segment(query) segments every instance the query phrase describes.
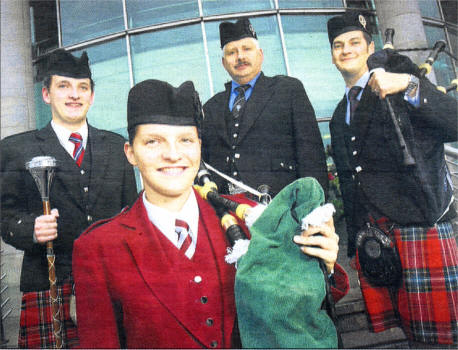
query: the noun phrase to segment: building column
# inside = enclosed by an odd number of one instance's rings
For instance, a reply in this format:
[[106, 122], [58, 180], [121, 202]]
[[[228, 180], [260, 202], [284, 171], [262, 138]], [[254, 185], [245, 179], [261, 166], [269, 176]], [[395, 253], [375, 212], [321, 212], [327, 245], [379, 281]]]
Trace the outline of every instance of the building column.
[[[393, 28], [395, 31], [393, 42], [395, 48], [409, 49], [410, 48], [421, 48], [428, 47], [428, 45], [420, 11], [417, 0], [402, 1], [396, 0], [374, 0], [381, 33], [383, 38], [386, 28]], [[413, 51], [401, 53], [411, 58], [413, 62], [419, 65], [423, 64], [430, 51]], [[434, 71], [427, 76], [431, 81], [435, 82]]]
[[0, 1], [1, 25], [1, 123], [0, 134], [1, 138], [24, 131], [35, 129], [35, 111], [33, 81], [33, 69], [31, 51], [31, 36], [30, 25], [29, 2], [25, 0], [9, 0], [5, 1]]
[[[33, 67], [32, 63], [29, 0], [0, 0], [1, 42], [1, 111], [0, 138], [30, 130], [35, 128], [35, 110], [33, 80]], [[3, 292], [0, 296], [0, 300], [4, 303], [0, 315], [7, 316], [2, 323], [5, 339], [1, 339], [9, 342], [8, 347], [17, 347], [21, 301], [21, 293], [19, 289], [19, 281], [22, 259], [22, 252], [4, 243], [0, 239], [1, 257], [0, 255], [1, 269], [0, 274], [5, 276], [1, 280], [0, 285]]]

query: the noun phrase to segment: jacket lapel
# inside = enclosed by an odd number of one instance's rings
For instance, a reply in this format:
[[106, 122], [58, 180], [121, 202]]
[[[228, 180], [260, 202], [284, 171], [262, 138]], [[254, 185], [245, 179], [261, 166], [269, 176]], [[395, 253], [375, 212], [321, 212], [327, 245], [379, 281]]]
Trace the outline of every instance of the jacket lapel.
[[[191, 334], [197, 339], [202, 332], [202, 326], [189, 320], [189, 310], [187, 310], [186, 305], [177, 305], [177, 299], [175, 295], [172, 291], [174, 286], [186, 286], [189, 282], [189, 276], [175, 272], [174, 265], [176, 259], [183, 259], [182, 253], [155, 227], [150, 223], [142, 200], [142, 194], [127, 215], [122, 219], [121, 224], [133, 230], [132, 234], [127, 235], [126, 244], [134, 259], [140, 274], [148, 286], [151, 292], [161, 305]], [[151, 252], [154, 252], [154, 259]]]
[[108, 167], [108, 163], [114, 151], [111, 144], [105, 141], [105, 135], [95, 128], [89, 125], [88, 126], [88, 142], [90, 145], [92, 161], [91, 162], [91, 170], [89, 198], [89, 205], [91, 209], [94, 206], [97, 200], [99, 193], [103, 186], [101, 183], [106, 176], [106, 172], [109, 171]]
[[355, 111], [355, 115], [352, 121], [351, 127], [355, 134], [356, 138], [356, 149], [359, 155], [363, 146], [362, 141], [364, 140], [368, 130], [369, 126], [373, 120], [378, 103], [378, 96], [376, 95], [366, 86], [361, 97], [361, 99]]
[[216, 102], [216, 106], [222, 106], [222, 111], [221, 115], [216, 115], [216, 120], [215, 120], [217, 127], [216, 126], [217, 132], [229, 147], [230, 145], [230, 137], [228, 134], [227, 124], [226, 121], [229, 116], [230, 112], [228, 105], [231, 91], [231, 82], [225, 83], [225, 92], [220, 95], [220, 100]]
[[[141, 194], [132, 208], [121, 220], [122, 225], [132, 230], [132, 234], [126, 235], [126, 243], [135, 261], [138, 271], [148, 286], [151, 292], [166, 309], [177, 318], [180, 318], [179, 311], [174, 306], [174, 297], [167, 285], [178, 285], [179, 278], [176, 274], [172, 273], [173, 259], [172, 248], [175, 248], [160, 231], [151, 224], [147, 215], [146, 210], [143, 204], [143, 195]], [[154, 258], [151, 253], [154, 252]]]
[[251, 95], [245, 106], [245, 111], [243, 112], [239, 135], [238, 142], [241, 142], [255, 122], [260, 116], [266, 106], [270, 100], [275, 90], [271, 86], [271, 82], [270, 78], [264, 76], [262, 71], [254, 87]]
[[351, 165], [348, 156], [347, 148], [345, 138], [346, 130], [350, 127], [346, 124], [345, 117], [346, 119], [347, 102], [345, 94], [343, 98], [339, 103], [334, 113], [332, 123], [336, 126], [332, 129], [335, 131], [332, 136], [333, 151], [336, 155], [336, 157], [342, 160], [346, 168], [350, 169]]
[[78, 180], [77, 174], [78, 168], [74, 160], [61, 145], [50, 123], [46, 127], [37, 131], [36, 135], [38, 148], [39, 147], [43, 155], [55, 157], [57, 163], [56, 173], [54, 182], [59, 181], [61, 186], [69, 198], [73, 199], [76, 204], [81, 208], [82, 198], [82, 194], [79, 188], [79, 181], [75, 183], [75, 179]]
[[48, 123], [46, 127], [42, 129], [37, 131], [36, 136], [38, 140], [38, 144], [43, 154], [47, 156], [53, 156], [58, 162], [58, 166], [71, 164], [74, 160], [61, 145], [50, 123]]

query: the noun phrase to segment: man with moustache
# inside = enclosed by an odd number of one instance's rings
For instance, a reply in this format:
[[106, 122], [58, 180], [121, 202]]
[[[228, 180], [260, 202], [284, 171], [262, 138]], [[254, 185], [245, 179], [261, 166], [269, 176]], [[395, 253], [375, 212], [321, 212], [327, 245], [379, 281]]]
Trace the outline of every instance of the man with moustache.
[[[69, 315], [69, 302], [72, 291], [72, 257], [73, 241], [94, 221], [113, 216], [136, 199], [136, 185], [132, 167], [123, 156], [124, 139], [120, 135], [94, 128], [88, 124], [86, 115], [94, 99], [94, 85], [86, 51], [78, 58], [63, 50], [59, 49], [50, 54], [42, 90], [43, 101], [51, 106], [52, 120], [45, 128], [7, 137], [0, 142], [1, 233], [5, 242], [24, 252], [19, 290], [23, 291], [18, 344], [19, 348], [51, 348], [56, 345], [52, 327], [48, 272], [46, 253], [46, 242], [53, 240], [58, 293], [61, 303], [60, 308], [63, 348], [70, 348], [78, 345], [78, 336], [76, 328]], [[51, 215], [44, 215], [40, 193], [34, 180], [24, 164], [37, 156], [53, 156], [56, 160], [57, 166], [50, 190]]]
[[[345, 95], [335, 110], [330, 126], [334, 156], [344, 201], [349, 241], [348, 253], [353, 256], [363, 236], [357, 236], [357, 231], [369, 226], [378, 229], [393, 241], [400, 259], [402, 280], [398, 283], [380, 286], [384, 281], [368, 280], [369, 273], [363, 274], [365, 250], [358, 249], [357, 264], [362, 290], [373, 331], [378, 332], [400, 325], [413, 348], [456, 346], [458, 334], [458, 252], [450, 219], [456, 215], [453, 206], [453, 191], [444, 157], [443, 143], [456, 141], [458, 133], [456, 113], [458, 108], [455, 99], [440, 92], [425, 78], [419, 78], [419, 69], [406, 57], [388, 51], [369, 57], [375, 52], [367, 19], [361, 13], [350, 11], [343, 15], [331, 18], [328, 22], [328, 32], [333, 62], [342, 75], [346, 84]], [[417, 164], [409, 167], [403, 164], [399, 144], [385, 101], [388, 95], [399, 119], [407, 144]], [[386, 62], [384, 69], [369, 71], [368, 64], [374, 59]]]
[[[248, 19], [244, 18], [235, 23], [227, 22], [220, 23], [220, 37], [222, 52], [222, 64], [233, 80], [225, 85], [225, 90], [212, 97], [204, 106], [205, 114], [202, 137], [203, 159], [218, 170], [256, 189], [259, 185], [268, 185], [273, 196], [284, 187], [298, 178], [309, 176], [317, 179], [326, 193], [328, 186], [327, 170], [323, 145], [313, 108], [300, 81], [291, 77], [283, 76], [267, 77], [262, 73], [263, 52], [259, 45], [256, 34]], [[221, 192], [233, 194], [243, 190], [218, 178], [216, 182]]]

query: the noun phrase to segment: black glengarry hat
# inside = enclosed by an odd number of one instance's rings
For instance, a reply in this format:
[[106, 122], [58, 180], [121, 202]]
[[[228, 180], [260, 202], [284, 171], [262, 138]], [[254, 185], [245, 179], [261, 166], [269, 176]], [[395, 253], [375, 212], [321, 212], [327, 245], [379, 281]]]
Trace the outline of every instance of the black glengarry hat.
[[80, 58], [78, 58], [70, 53], [63, 49], [59, 49], [52, 52], [48, 57], [46, 73], [48, 75], [59, 75], [74, 78], [80, 79], [87, 78], [91, 79], [91, 71], [89, 66], [89, 62], [87, 54], [84, 50]]
[[176, 88], [166, 82], [158, 80], [150, 79], [141, 82], [135, 85], [130, 91], [128, 96], [127, 111], [128, 131], [133, 130], [137, 125], [144, 124], [162, 124], [182, 126], [196, 126], [199, 131], [203, 116], [202, 109], [198, 94], [191, 81], [187, 81]]
[[222, 22], [219, 27], [220, 32], [220, 36], [221, 48], [222, 48], [229, 42], [239, 40], [245, 38], [252, 38], [257, 39], [257, 36], [248, 18], [243, 18], [234, 23], [230, 22]]
[[370, 30], [369, 23], [367, 19], [362, 13], [355, 11], [347, 11], [344, 15], [340, 16], [332, 17], [327, 23], [329, 41], [332, 47], [334, 39], [338, 36], [344, 33], [351, 31], [360, 30], [366, 33], [371, 36]]

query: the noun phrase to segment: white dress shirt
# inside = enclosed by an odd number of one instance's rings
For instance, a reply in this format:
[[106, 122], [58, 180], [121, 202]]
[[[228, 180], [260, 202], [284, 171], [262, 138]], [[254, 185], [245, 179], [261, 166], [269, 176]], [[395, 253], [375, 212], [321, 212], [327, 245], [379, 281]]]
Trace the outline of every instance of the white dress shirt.
[[73, 153], [75, 146], [74, 142], [69, 141], [70, 136], [73, 132], [78, 133], [82, 136], [83, 144], [83, 148], [86, 149], [87, 142], [88, 136], [88, 127], [86, 122], [79, 130], [75, 131], [70, 131], [64, 127], [57, 124], [51, 121], [51, 125], [58, 138], [59, 142], [70, 155], [73, 159]]
[[190, 259], [191, 259], [196, 249], [198, 232], [199, 216], [199, 210], [194, 191], [191, 190], [190, 194], [182, 209], [178, 212], [173, 212], [157, 206], [151, 203], [147, 200], [145, 191], [143, 194], [143, 202], [145, 206], [149, 220], [155, 225], [164, 236], [178, 248], [179, 248], [178, 236], [175, 230], [175, 220], [179, 219], [186, 222], [189, 226], [189, 235], [191, 236], [192, 242], [188, 249], [186, 250], [185, 255]]

